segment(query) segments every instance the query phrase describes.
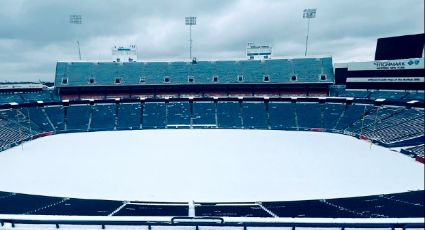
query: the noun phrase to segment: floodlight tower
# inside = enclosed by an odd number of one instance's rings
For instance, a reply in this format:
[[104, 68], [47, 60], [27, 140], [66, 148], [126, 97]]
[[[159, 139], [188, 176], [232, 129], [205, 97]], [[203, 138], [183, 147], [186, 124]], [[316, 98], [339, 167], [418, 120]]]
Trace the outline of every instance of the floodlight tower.
[[[82, 17], [83, 16], [79, 15], [73, 14], [75, 15], [70, 15], [69, 20], [69, 21], [71, 24], [80, 25], [82, 24]], [[81, 59], [81, 54], [79, 41], [77, 39], [77, 43], [79, 58], [80, 61]]]
[[185, 25], [188, 25], [189, 27], [189, 32], [190, 40], [189, 38], [190, 48], [190, 60], [192, 60], [192, 29], [191, 29], [193, 25], [196, 25], [196, 21], [197, 17], [189, 16], [190, 17], [185, 17]]
[[307, 56], [308, 41], [309, 35], [310, 19], [314, 18], [316, 17], [316, 13], [317, 9], [315, 8], [313, 9], [304, 9], [303, 13], [303, 17], [304, 19], [308, 19], [307, 32], [306, 39], [305, 52], [305, 56]]

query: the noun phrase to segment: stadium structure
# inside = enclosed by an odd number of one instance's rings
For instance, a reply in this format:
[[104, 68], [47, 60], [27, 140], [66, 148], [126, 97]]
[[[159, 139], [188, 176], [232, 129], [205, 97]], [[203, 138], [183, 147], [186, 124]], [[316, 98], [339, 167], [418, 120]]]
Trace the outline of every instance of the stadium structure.
[[[244, 130], [267, 133], [276, 136], [288, 133], [301, 135], [301, 140], [292, 150], [295, 154], [309, 134], [328, 135], [337, 142], [343, 137], [384, 150], [384, 154], [376, 153], [378, 163], [366, 164], [372, 152], [360, 159], [350, 156], [342, 166], [349, 168], [351, 162], [360, 161], [362, 165], [353, 165], [363, 170], [376, 167], [376, 175], [389, 173], [394, 187], [381, 188], [377, 194], [351, 192], [349, 196], [298, 197], [285, 195], [285, 177], [296, 178], [290, 187], [303, 182], [297, 178], [299, 171], [292, 169], [292, 175], [279, 175], [279, 165], [284, 162], [264, 163], [276, 171], [272, 177], [284, 184], [274, 190], [273, 197], [267, 197], [267, 192], [256, 189], [257, 193], [264, 193], [266, 197], [252, 195], [254, 201], [241, 193], [237, 201], [222, 195], [202, 200], [185, 198], [174, 200], [145, 196], [143, 200], [116, 199], [74, 197], [53, 195], [9, 190], [4, 181], [14, 176], [1, 169], [0, 196], [0, 228], [33, 229], [41, 228], [164, 229], [349, 229], [424, 229], [424, 195], [423, 182], [415, 182], [410, 187], [400, 182], [411, 180], [423, 180], [424, 148], [424, 34], [379, 38], [374, 61], [367, 62], [333, 63], [331, 56], [311, 56], [296, 58], [274, 58], [269, 52], [260, 61], [251, 54], [245, 60], [232, 60], [164, 62], [146, 62], [135, 60], [133, 55], [128, 61], [121, 55], [110, 62], [74, 61], [57, 61], [54, 87], [36, 83], [0, 84], [0, 161], [9, 162], [8, 158], [23, 151], [35, 149], [31, 144], [51, 138], [85, 134], [83, 140], [96, 133], [128, 133], [128, 136], [162, 130], [189, 131], [199, 134]], [[166, 194], [191, 191], [179, 187], [179, 178], [169, 181], [174, 187], [161, 193]], [[296, 162], [301, 166], [314, 161], [326, 152], [317, 147], [317, 152], [304, 162]], [[208, 162], [198, 162], [197, 175], [208, 168]], [[208, 174], [203, 182], [198, 186], [215, 186]], [[167, 173], [179, 175], [180, 167], [174, 167]], [[244, 193], [250, 194], [255, 185], [250, 183]], [[390, 171], [380, 171], [381, 165], [390, 165]], [[67, 151], [65, 147], [53, 151], [59, 155]], [[212, 175], [226, 169], [218, 167], [212, 169]], [[133, 46], [128, 49], [120, 47], [113, 50], [130, 52]], [[246, 172], [248, 177], [257, 178], [251, 169]], [[338, 145], [336, 152], [349, 151]], [[213, 191], [218, 193], [229, 188], [221, 187]], [[99, 146], [94, 146], [87, 154], [94, 153]], [[258, 161], [267, 155], [259, 151]], [[308, 174], [317, 174], [310, 166], [302, 170], [313, 170]], [[387, 161], [383, 159], [390, 155], [397, 158]], [[214, 162], [219, 165], [227, 159], [220, 159]], [[37, 174], [31, 168], [25, 174]], [[260, 174], [260, 182], [269, 176]], [[257, 46], [267, 50], [272, 51], [268, 46]], [[314, 149], [316, 141], [308, 144]], [[151, 165], [150, 170], [154, 171], [157, 165]], [[179, 149], [178, 143], [170, 147]], [[314, 189], [309, 189], [310, 195], [315, 193]], [[12, 171], [13, 167], [1, 166]], [[154, 148], [160, 148], [160, 140]], [[78, 164], [73, 170], [79, 171]], [[338, 157], [332, 156], [327, 161]], [[164, 178], [175, 178], [169, 175]]]

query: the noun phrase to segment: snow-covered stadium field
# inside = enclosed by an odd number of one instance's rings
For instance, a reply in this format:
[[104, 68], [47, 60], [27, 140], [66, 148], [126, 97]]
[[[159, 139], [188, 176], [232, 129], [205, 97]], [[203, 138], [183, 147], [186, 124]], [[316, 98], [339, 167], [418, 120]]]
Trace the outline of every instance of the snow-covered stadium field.
[[401, 154], [348, 136], [327, 133], [248, 130], [144, 130], [63, 134], [40, 138], [0, 153], [0, 191], [14, 192], [65, 197], [174, 202], [182, 201], [219, 202], [254, 201], [278, 201], [343, 197], [402, 192], [424, 188], [424, 165], [416, 162], [412, 159]]

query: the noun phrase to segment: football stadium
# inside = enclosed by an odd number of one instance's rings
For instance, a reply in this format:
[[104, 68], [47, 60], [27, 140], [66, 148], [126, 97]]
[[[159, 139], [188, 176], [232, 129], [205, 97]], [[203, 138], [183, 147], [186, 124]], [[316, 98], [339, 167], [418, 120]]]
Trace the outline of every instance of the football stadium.
[[[147, 61], [138, 59], [133, 45], [113, 47], [113, 59], [108, 61], [78, 60], [57, 61], [53, 83], [24, 82], [0, 83], [0, 229], [238, 229], [242, 230], [289, 229], [424, 229], [424, 66], [425, 35], [421, 33], [378, 38], [374, 60], [359, 62], [335, 63], [330, 55], [306, 55], [298, 57], [275, 57], [270, 46], [248, 44], [245, 58], [209, 60], [192, 58], [180, 61]], [[186, 18], [186, 25], [196, 25], [196, 18]], [[314, 17], [315, 10], [306, 12], [308, 17]]]

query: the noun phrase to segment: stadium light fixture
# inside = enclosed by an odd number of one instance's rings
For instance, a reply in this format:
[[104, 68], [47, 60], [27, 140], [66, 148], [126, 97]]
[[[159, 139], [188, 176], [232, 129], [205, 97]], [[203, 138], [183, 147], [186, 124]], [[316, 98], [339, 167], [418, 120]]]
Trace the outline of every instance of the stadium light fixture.
[[190, 60], [192, 60], [192, 26], [195, 25], [196, 25], [197, 17], [191, 16], [187, 17], [185, 17], [185, 25], [189, 26], [189, 35], [190, 39], [189, 37], [190, 49], [189, 51], [190, 55]]
[[[81, 15], [73, 14], [74, 15], [70, 15], [69, 20], [70, 24], [81, 25], [82, 23], [82, 17]], [[81, 60], [81, 54], [79, 41], [77, 39], [77, 44], [78, 50], [79, 60]]]
[[307, 31], [306, 39], [305, 50], [305, 56], [307, 56], [308, 42], [309, 35], [310, 19], [314, 18], [316, 17], [316, 13], [317, 9], [315, 8], [311, 9], [304, 9], [303, 14], [303, 18], [308, 20]]

